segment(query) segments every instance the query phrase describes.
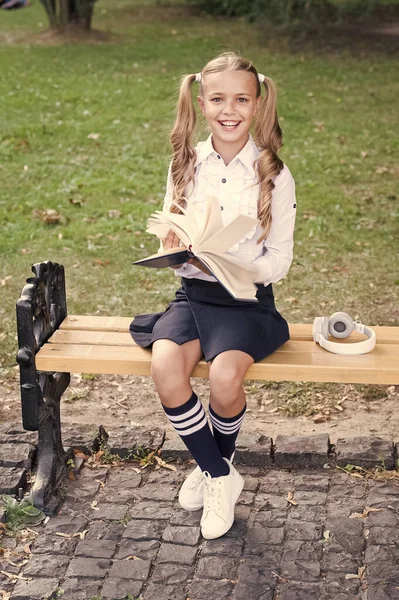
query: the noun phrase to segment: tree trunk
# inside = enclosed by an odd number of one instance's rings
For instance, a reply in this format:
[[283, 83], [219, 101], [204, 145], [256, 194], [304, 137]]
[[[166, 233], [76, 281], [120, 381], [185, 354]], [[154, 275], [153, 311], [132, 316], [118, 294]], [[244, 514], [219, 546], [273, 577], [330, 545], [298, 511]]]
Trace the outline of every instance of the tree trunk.
[[51, 28], [71, 26], [84, 29], [88, 31], [91, 29], [91, 25], [95, 0], [41, 0], [49, 18], [50, 26]]

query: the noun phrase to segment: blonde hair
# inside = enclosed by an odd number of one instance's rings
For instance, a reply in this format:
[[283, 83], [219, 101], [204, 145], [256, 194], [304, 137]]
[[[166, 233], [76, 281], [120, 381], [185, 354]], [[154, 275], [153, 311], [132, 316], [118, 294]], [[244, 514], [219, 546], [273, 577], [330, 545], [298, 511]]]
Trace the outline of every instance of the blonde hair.
[[[279, 174], [283, 167], [283, 161], [278, 157], [277, 152], [282, 146], [282, 133], [278, 120], [276, 109], [276, 90], [274, 82], [269, 78], [265, 76], [263, 84], [265, 89], [265, 95], [261, 100], [254, 121], [254, 140], [261, 152], [256, 161], [260, 186], [260, 191], [258, 203], [258, 215], [263, 231], [258, 243], [266, 238], [270, 230], [272, 220], [271, 209], [272, 191], [275, 187], [272, 179]], [[173, 152], [171, 167], [171, 174], [173, 194], [173, 200], [178, 206], [172, 205], [171, 212], [180, 212], [178, 207], [185, 203], [185, 191], [188, 185], [193, 184], [196, 155], [192, 139], [196, 121], [196, 115], [192, 98], [192, 84], [196, 78], [195, 74], [183, 76], [180, 86], [176, 119], [170, 136]], [[252, 63], [233, 52], [225, 52], [207, 63], [202, 72], [202, 80], [209, 74], [226, 71], [244, 70], [253, 73], [257, 88], [256, 98], [261, 97], [261, 85], [258, 78], [258, 72]]]

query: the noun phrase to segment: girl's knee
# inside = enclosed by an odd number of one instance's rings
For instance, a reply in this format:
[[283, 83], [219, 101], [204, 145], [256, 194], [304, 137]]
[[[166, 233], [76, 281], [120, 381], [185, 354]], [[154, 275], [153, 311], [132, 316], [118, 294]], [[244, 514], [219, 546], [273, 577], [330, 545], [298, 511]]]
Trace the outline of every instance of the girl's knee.
[[186, 377], [184, 369], [178, 360], [174, 360], [172, 356], [160, 356], [156, 357], [153, 357], [151, 367], [151, 375], [157, 391], [161, 398], [161, 400], [172, 399], [180, 395], [181, 391], [186, 389], [189, 385], [189, 378]]
[[225, 399], [226, 403], [230, 402], [240, 394], [242, 387], [242, 378], [240, 370], [231, 365], [218, 369], [211, 369], [209, 378], [210, 382], [211, 394], [220, 400], [218, 401], [222, 403]]

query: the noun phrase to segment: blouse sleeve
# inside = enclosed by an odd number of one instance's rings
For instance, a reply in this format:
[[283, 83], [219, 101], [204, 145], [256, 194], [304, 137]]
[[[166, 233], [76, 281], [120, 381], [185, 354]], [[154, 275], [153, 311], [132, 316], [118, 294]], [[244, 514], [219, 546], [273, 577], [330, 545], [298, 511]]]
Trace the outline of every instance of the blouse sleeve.
[[268, 236], [263, 244], [263, 255], [255, 259], [254, 262], [258, 269], [258, 274], [255, 281], [267, 285], [271, 283], [275, 283], [282, 279], [288, 272], [293, 259], [294, 233], [296, 210], [295, 182], [287, 166], [286, 165], [276, 178], [275, 183], [275, 187], [272, 193], [272, 225]]

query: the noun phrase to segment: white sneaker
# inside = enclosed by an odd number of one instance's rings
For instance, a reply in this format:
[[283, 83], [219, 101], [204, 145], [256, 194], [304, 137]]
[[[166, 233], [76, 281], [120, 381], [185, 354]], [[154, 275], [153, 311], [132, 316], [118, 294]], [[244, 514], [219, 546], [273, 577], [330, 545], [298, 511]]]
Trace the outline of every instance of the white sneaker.
[[244, 480], [228, 459], [224, 458], [230, 469], [229, 475], [212, 478], [208, 472], [203, 472], [203, 486], [204, 506], [203, 515], [201, 521], [201, 530], [202, 536], [206, 539], [214, 539], [222, 536], [230, 529], [234, 521], [234, 508], [244, 486]]
[[203, 507], [204, 502], [203, 497], [203, 472], [198, 465], [188, 476], [181, 487], [179, 494], [179, 502], [182, 508], [188, 511], [193, 511], [198, 510]]

